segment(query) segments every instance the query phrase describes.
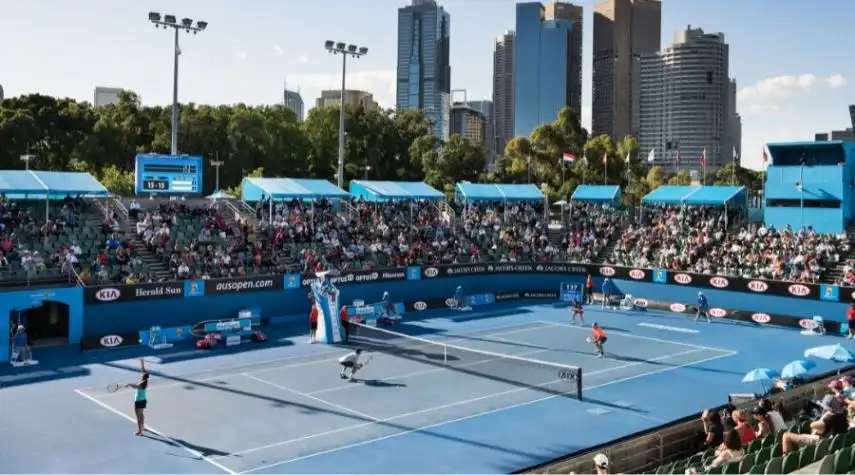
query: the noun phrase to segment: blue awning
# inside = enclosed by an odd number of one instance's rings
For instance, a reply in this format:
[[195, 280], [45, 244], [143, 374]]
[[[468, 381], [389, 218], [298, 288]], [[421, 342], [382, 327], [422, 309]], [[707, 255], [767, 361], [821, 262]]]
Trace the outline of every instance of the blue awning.
[[621, 197], [621, 190], [619, 186], [615, 185], [578, 185], [571, 197], [571, 201], [592, 202], [615, 202]]
[[458, 201], [539, 201], [545, 199], [542, 193], [534, 184], [476, 184], [465, 182], [457, 184], [455, 188], [455, 196]]
[[422, 182], [367, 181], [359, 180], [353, 180], [350, 184], [350, 194], [368, 201], [422, 200], [441, 200], [445, 198], [444, 194], [432, 187]]
[[256, 202], [264, 198], [270, 198], [277, 200], [302, 199], [306, 200], [326, 198], [331, 199], [349, 198], [350, 194], [328, 181], [320, 179], [267, 178], [253, 178], [247, 177], [242, 180], [242, 200], [248, 202]]
[[686, 196], [696, 191], [701, 187], [697, 186], [670, 185], [664, 185], [654, 190], [642, 198], [642, 204], [681, 204]]
[[642, 198], [642, 204], [669, 204], [673, 205], [682, 204], [699, 206], [703, 205], [714, 206], [722, 206], [734, 203], [745, 202], [747, 195], [747, 188], [740, 186], [694, 186], [666, 185], [658, 188]]
[[61, 199], [68, 195], [76, 196], [105, 197], [109, 195], [109, 191], [89, 173], [77, 172], [59, 172], [28, 170], [6, 170], [0, 172], [0, 192], [10, 198]]

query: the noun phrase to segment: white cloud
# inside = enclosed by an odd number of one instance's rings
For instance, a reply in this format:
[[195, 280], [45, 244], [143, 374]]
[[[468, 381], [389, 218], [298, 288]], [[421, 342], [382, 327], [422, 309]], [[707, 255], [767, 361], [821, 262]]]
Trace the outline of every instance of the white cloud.
[[307, 64], [309, 60], [308, 56], [306, 55], [301, 55], [297, 57], [296, 61], [300, 64]]
[[846, 86], [848, 82], [846, 78], [839, 74], [834, 74], [836, 75], [830, 76], [827, 80], [828, 86], [832, 88], [837, 88]]
[[273, 46], [273, 51], [275, 56], [278, 57], [282, 56], [284, 54], [284, 50], [279, 45], [274, 43]]
[[235, 52], [235, 57], [239, 60], [244, 60], [246, 59], [248, 55], [246, 51], [237, 51], [239, 52]]
[[[374, 95], [374, 99], [384, 108], [391, 108], [395, 106], [396, 75], [394, 70], [381, 70], [377, 71], [363, 71], [348, 73], [346, 77], [346, 88], [351, 89], [363, 90]], [[312, 105], [322, 90], [339, 90], [341, 86], [341, 74], [334, 74], [318, 73], [316, 74], [296, 74], [287, 76], [286, 81], [289, 86], [298, 87], [307, 106]]]
[[581, 112], [580, 117], [581, 125], [590, 132], [592, 123], [592, 111], [590, 106], [583, 105], [581, 108]]

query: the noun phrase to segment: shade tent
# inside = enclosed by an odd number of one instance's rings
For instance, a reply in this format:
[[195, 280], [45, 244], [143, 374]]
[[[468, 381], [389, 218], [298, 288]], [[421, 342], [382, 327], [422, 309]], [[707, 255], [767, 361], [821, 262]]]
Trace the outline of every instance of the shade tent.
[[255, 178], [249, 177], [242, 180], [242, 200], [246, 202], [257, 202], [263, 199], [271, 199], [277, 201], [297, 199], [301, 200], [330, 199], [342, 199], [350, 196], [347, 192], [326, 180], [316, 179], [270, 178]]
[[727, 206], [746, 203], [747, 197], [747, 188], [740, 186], [690, 186], [666, 185], [658, 188], [642, 198], [642, 204], [666, 204], [675, 205], [684, 204], [692, 206]]
[[526, 201], [540, 201], [544, 200], [544, 195], [534, 184], [524, 184], [520, 185], [512, 184], [476, 184], [465, 182], [457, 184], [455, 188], [455, 196], [456, 200], [461, 202], [465, 201], [469, 202], [486, 201], [513, 201], [517, 202]]
[[364, 180], [354, 180], [350, 182], [350, 194], [354, 196], [371, 202], [380, 201], [403, 201], [426, 200], [434, 201], [444, 199], [445, 195], [431, 186], [421, 182], [366, 181]]
[[57, 172], [30, 170], [6, 170], [0, 172], [0, 192], [9, 199], [44, 199], [46, 218], [50, 216], [49, 200], [61, 200], [67, 196], [108, 198], [109, 194], [108, 190], [89, 173], [77, 172]]
[[578, 185], [571, 197], [571, 201], [602, 203], [614, 203], [618, 201], [621, 195], [621, 190], [619, 186], [615, 185]]

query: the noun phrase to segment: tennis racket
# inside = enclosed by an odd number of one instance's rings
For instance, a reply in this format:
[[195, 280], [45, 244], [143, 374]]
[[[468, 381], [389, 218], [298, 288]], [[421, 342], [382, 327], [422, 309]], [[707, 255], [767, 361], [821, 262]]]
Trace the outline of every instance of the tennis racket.
[[120, 388], [121, 387], [120, 385], [115, 383], [112, 383], [107, 386], [107, 390], [109, 393], [113, 393], [117, 392]]

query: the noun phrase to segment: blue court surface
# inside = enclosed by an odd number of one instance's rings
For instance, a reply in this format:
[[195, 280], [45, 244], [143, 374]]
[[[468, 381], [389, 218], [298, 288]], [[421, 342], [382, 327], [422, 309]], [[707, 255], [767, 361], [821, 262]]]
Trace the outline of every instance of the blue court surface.
[[[158, 355], [160, 363], [148, 365], [153, 375], [146, 418], [152, 432], [145, 437], [133, 437], [132, 391], [105, 392], [106, 383], [135, 381], [138, 349], [80, 354], [37, 352], [44, 364], [28, 369], [33, 375], [6, 367], [0, 373], [2, 422], [0, 472], [79, 473], [507, 473], [683, 417], [725, 402], [729, 393], [760, 391], [759, 385], [740, 383], [745, 372], [758, 366], [776, 368], [800, 357], [804, 348], [843, 339], [803, 336], [797, 331], [724, 322], [698, 323], [678, 314], [587, 310], [586, 321], [597, 320], [609, 333], [606, 358], [598, 360], [585, 340], [591, 328], [569, 325], [567, 307], [551, 304], [499, 304], [464, 313], [447, 310], [421, 313], [418, 321], [404, 321], [395, 330], [472, 348], [584, 368], [584, 397], [581, 401], [541, 387], [534, 388], [379, 353], [361, 375], [367, 382], [341, 381], [336, 361], [347, 349], [309, 343], [295, 330], [283, 341], [241, 352], [210, 351], [203, 359], [187, 347], [183, 353]], [[508, 363], [506, 379], [526, 378], [524, 367]], [[815, 373], [833, 368], [829, 363], [821, 363]]]

